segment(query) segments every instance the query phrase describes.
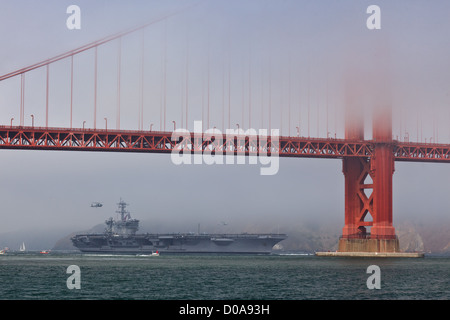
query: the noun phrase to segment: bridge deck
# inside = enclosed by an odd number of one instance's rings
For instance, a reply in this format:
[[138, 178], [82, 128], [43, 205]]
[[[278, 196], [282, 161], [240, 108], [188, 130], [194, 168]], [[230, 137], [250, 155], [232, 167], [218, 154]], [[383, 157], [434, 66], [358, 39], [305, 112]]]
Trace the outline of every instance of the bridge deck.
[[[221, 134], [215, 137], [211, 134], [201, 134], [187, 133], [183, 136], [173, 137], [173, 132], [124, 130], [51, 128], [37, 127], [0, 126], [0, 149], [58, 150], [85, 151], [136, 152], [161, 153], [170, 153], [174, 150], [189, 152], [215, 151], [224, 154], [247, 155], [271, 155], [277, 152], [280, 157], [333, 158], [354, 157], [371, 157], [376, 144], [373, 140], [354, 141], [350, 140], [329, 138], [287, 137], [283, 136], [271, 138], [270, 136], [266, 138], [256, 135], [235, 135], [229, 136]], [[450, 162], [450, 145], [429, 143], [401, 142], [395, 140], [391, 143], [395, 161], [436, 162]]]

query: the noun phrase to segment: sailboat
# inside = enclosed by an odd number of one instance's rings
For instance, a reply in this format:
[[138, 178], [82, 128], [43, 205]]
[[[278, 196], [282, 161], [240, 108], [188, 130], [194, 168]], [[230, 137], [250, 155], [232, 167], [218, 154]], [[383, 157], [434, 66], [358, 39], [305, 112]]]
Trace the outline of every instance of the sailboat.
[[26, 248], [24, 242], [23, 242], [19, 249], [20, 252], [25, 252], [26, 250]]

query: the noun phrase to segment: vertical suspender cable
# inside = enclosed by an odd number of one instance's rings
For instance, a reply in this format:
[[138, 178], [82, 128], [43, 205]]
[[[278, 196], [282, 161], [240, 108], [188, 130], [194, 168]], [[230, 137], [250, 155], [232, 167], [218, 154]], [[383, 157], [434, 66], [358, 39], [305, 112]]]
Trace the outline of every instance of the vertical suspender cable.
[[288, 136], [291, 136], [291, 58], [289, 58], [289, 62], [288, 81]]
[[186, 77], [185, 82], [186, 80], [185, 87], [185, 100], [186, 98], [185, 104], [186, 102], [185, 111], [186, 114], [185, 119], [186, 123], [185, 128], [188, 129], [188, 103], [189, 99], [188, 93], [189, 73], [189, 34], [188, 32], [186, 43]]
[[280, 135], [282, 135], [283, 121], [283, 93], [284, 95], [283, 91], [284, 87], [283, 86], [283, 80], [285, 79], [280, 79], [280, 104], [279, 102], [280, 108]]
[[205, 77], [203, 73], [202, 78], [202, 104], [201, 102], [202, 110], [202, 116], [201, 118], [202, 122], [201, 120], [202, 126], [202, 133], [203, 131], [204, 115], [205, 111], [204, 113], [204, 94], [205, 96], [204, 91], [205, 91], [204, 86], [205, 86], [204, 81], [205, 81], [204, 78]]
[[320, 97], [319, 99], [320, 95], [321, 94], [317, 94], [317, 133], [316, 137], [319, 137], [320, 125]]
[[163, 77], [164, 85], [163, 83], [164, 90], [164, 94], [163, 98], [164, 100], [163, 104], [164, 108], [164, 117], [163, 128], [165, 132], [166, 130], [166, 117], [167, 97], [167, 19], [165, 19], [164, 39], [164, 68]]
[[122, 48], [121, 41], [122, 38], [120, 36], [118, 40], [117, 67], [117, 100], [116, 121], [116, 126], [117, 130], [120, 130], [120, 115], [121, 97], [120, 92], [121, 94], [121, 46]]
[[271, 123], [271, 102], [272, 94], [271, 90], [272, 88], [271, 84], [272, 80], [271, 78], [272, 76], [271, 63], [270, 58], [269, 63], [269, 113], [268, 117], [269, 129], [269, 133], [271, 136], [271, 128], [272, 130]]
[[94, 84], [94, 129], [96, 129], [96, 125], [97, 107], [97, 73], [98, 59], [98, 46], [95, 46], [95, 65]]
[[49, 103], [49, 64], [47, 64], [46, 67], [46, 127], [48, 127], [48, 121]]
[[222, 131], [225, 132], [225, 93], [225, 58], [223, 58], [222, 65], [222, 127]]
[[232, 129], [231, 128], [231, 49], [230, 51], [228, 65], [228, 128]]
[[328, 111], [329, 113], [328, 98], [328, 77], [327, 75], [326, 92], [326, 129], [327, 139], [329, 135], [329, 118]]
[[423, 119], [421, 116], [420, 121], [420, 132], [421, 130], [420, 137], [420, 142], [423, 142]]
[[249, 59], [249, 89], [248, 87], [249, 93], [249, 130], [251, 127], [251, 106], [252, 108], [251, 99], [251, 50], [250, 48]]
[[[179, 123], [181, 128], [183, 128], [184, 124], [184, 114], [185, 100], [184, 102], [185, 96], [184, 98], [185, 92], [185, 74], [183, 74], [183, 75], [179, 77], [180, 85], [179, 97], [180, 99], [179, 104], [180, 110], [179, 115], [180, 113], [180, 121], [177, 123]], [[172, 121], [174, 129], [172, 130], [176, 130], [176, 121]], [[184, 68], [180, 68], [180, 70], [184, 70], [183, 72], [185, 72], [185, 71]]]
[[20, 113], [20, 126], [23, 126], [24, 122], [24, 109], [25, 91], [25, 74], [23, 73], [21, 73], [21, 94]]
[[245, 68], [244, 69], [245, 64], [243, 62], [242, 69], [242, 117], [241, 128], [244, 128], [245, 124], [244, 119], [245, 121], [245, 70], [244, 72]]
[[419, 115], [417, 112], [417, 116], [416, 131], [416, 142], [419, 142]]
[[[161, 64], [160, 62], [161, 67], [160, 72], [161, 70], [161, 81], [160, 86], [161, 84], [160, 99], [160, 131], [162, 131], [163, 127], [163, 115], [164, 95], [164, 50], [162, 47], [161, 52]], [[162, 38], [164, 38], [164, 33], [162, 33]]]
[[308, 70], [308, 90], [307, 107], [307, 111], [308, 129], [308, 139], [310, 136], [310, 78], [309, 67]]
[[302, 98], [301, 89], [302, 81], [302, 77], [300, 77], [299, 80], [299, 90], [298, 88], [299, 96], [299, 108], [298, 123], [298, 127], [297, 131], [298, 136], [302, 135], [300, 133], [302, 128], [301, 119], [301, 114], [302, 104], [301, 102]]
[[[334, 102], [334, 124], [335, 134], [335, 138], [337, 138], [338, 127], [337, 123], [338, 107], [338, 106], [335, 100], [333, 100]], [[332, 98], [334, 99], [335, 97], [333, 96]]]
[[142, 29], [141, 49], [140, 78], [140, 101], [139, 122], [139, 130], [143, 130], [143, 121], [144, 91], [144, 66], [145, 46], [145, 29]]
[[263, 68], [261, 70], [261, 114], [260, 112], [261, 118], [261, 125], [260, 127], [261, 129], [264, 128], [264, 124], [263, 119], [264, 119], [263, 115], [264, 109], [264, 79]]
[[70, 127], [72, 130], [73, 122], [73, 71], [74, 59], [74, 55], [72, 55], [71, 58], [71, 90], [70, 113]]
[[[184, 70], [184, 77], [180, 75], [180, 120], [179, 124], [182, 129], [184, 125], [184, 118], [185, 98], [185, 94], [186, 82], [185, 84], [186, 78], [186, 67], [185, 65], [182, 69], [180, 64], [180, 71]], [[174, 128], [175, 131], [176, 129], [176, 122], [173, 122]], [[186, 65], [186, 60], [184, 60], [184, 61]], [[181, 71], [180, 74], [182, 74]]]
[[208, 52], [207, 71], [207, 112], [207, 129], [211, 128], [210, 127], [210, 52], [209, 41], [208, 44]]

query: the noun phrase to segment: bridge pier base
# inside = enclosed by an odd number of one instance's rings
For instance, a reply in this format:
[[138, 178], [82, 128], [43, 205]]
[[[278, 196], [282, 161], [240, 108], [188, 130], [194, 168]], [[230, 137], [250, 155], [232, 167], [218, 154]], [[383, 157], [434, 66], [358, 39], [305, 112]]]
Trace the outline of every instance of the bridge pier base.
[[343, 238], [339, 239], [339, 243], [338, 252], [400, 252], [399, 241], [396, 236], [392, 239], [373, 239], [369, 238], [361, 239], [355, 239]]

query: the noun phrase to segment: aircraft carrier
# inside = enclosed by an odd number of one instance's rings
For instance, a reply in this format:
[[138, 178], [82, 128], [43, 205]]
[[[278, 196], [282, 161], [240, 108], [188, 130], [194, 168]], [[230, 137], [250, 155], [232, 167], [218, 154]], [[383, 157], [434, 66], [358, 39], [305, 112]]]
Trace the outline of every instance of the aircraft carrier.
[[118, 204], [120, 217], [117, 221], [111, 218], [105, 221], [106, 225], [104, 233], [90, 234], [78, 234], [71, 238], [74, 245], [83, 253], [118, 254], [149, 254], [158, 252], [162, 254], [171, 253], [224, 253], [261, 254], [270, 254], [274, 245], [275, 245], [288, 237], [284, 234], [250, 234], [246, 233], [236, 234], [174, 233], [172, 234], [153, 234], [147, 233], [137, 234], [139, 227], [139, 220], [131, 218], [130, 214], [126, 209], [127, 204], [121, 200]]

